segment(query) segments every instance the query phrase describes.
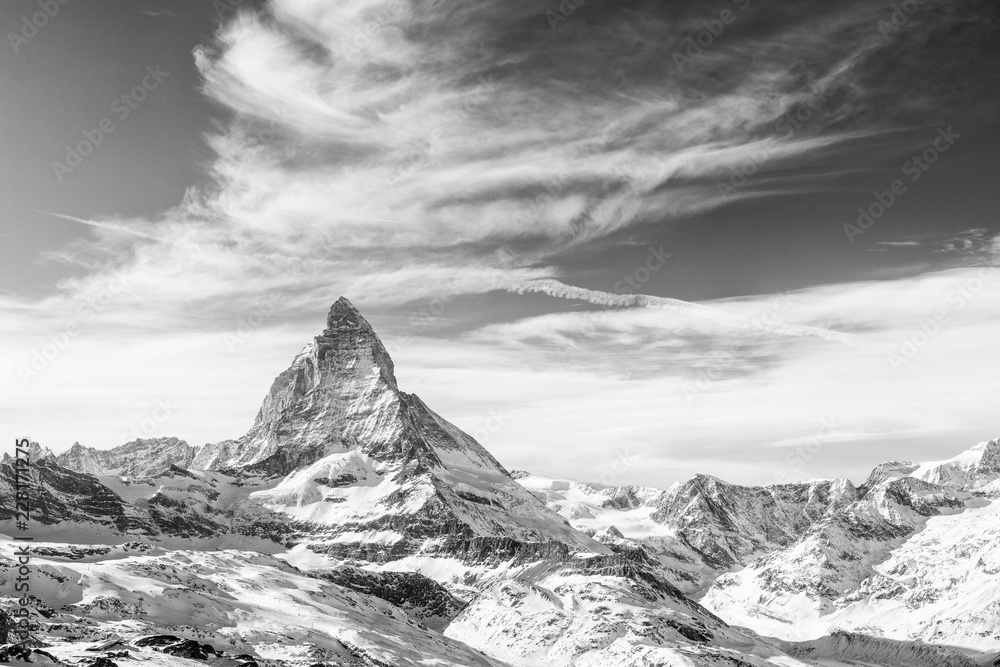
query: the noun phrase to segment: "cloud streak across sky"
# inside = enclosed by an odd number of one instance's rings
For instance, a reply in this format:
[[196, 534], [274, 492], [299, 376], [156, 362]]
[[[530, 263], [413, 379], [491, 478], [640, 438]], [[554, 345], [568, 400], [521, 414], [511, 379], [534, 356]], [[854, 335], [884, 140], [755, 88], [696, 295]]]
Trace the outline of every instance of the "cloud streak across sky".
[[[887, 30], [891, 4], [803, 2], [585, 3], [553, 27], [557, 3], [524, 2], [272, 0], [263, 11], [239, 11], [192, 55], [221, 120], [205, 140], [213, 152], [208, 179], [160, 216], [91, 220], [54, 212], [91, 229], [89, 238], [45, 252], [43, 259], [75, 270], [40, 299], [3, 296], [8, 381], [18, 397], [5, 421], [59, 450], [74, 442], [111, 447], [161, 394], [177, 396], [180, 409], [164, 431], [197, 442], [238, 436], [248, 425], [270, 380], [320, 325], [323, 312], [338, 295], [347, 295], [399, 349], [396, 368], [434, 408], [473, 432], [492, 406], [506, 406], [511, 418], [486, 444], [511, 466], [596, 479], [610, 450], [630, 447], [649, 464], [627, 480], [661, 484], [700, 470], [728, 471], [738, 481], [766, 481], [774, 465], [753, 463], [751, 453], [810, 434], [817, 419], [835, 413], [847, 431], [884, 442], [887, 433], [981, 439], [997, 436], [982, 394], [997, 387], [978, 372], [984, 360], [995, 360], [997, 279], [956, 310], [949, 295], [994, 262], [992, 230], [979, 230], [944, 263], [885, 279], [812, 285], [785, 293], [690, 301], [668, 293], [627, 294], [575, 284], [565, 259], [654, 239], [652, 231], [761, 200], [838, 189], [835, 180], [866, 167], [845, 158], [872, 150], [903, 157], [920, 143], [913, 133], [956, 117], [980, 120], [995, 112], [996, 55], [983, 46], [996, 32], [996, 9], [988, 3], [927, 1], [901, 25]], [[890, 352], [942, 308], [950, 320], [918, 356], [893, 369]], [[18, 371], [70, 323], [79, 331], [37, 375]], [[251, 314], [266, 312], [235, 352], [221, 342]], [[721, 31], [699, 52], [689, 46], [711, 24]], [[719, 193], [747, 164], [754, 167], [747, 184]], [[822, 464], [844, 474], [857, 471], [834, 453]], [[881, 247], [888, 252], [915, 247], [905, 239]], [[709, 387], [689, 390], [714, 367]], [[720, 29], [714, 23], [724, 10], [734, 17]]]

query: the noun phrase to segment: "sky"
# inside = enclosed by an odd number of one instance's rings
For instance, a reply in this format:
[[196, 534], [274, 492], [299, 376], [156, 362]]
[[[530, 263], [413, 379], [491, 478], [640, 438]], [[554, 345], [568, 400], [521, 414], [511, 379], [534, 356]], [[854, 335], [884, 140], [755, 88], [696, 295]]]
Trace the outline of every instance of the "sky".
[[747, 485], [844, 476], [859, 482], [882, 460], [941, 460], [999, 434], [1000, 328], [1000, 156], [1000, 7], [989, 1], [846, 2], [731, 0], [668, 3], [640, 1], [276, 0], [264, 1], [11, 0], [0, 7], [0, 287], [0, 431], [63, 451], [75, 442], [106, 449], [138, 437], [176, 436], [196, 445], [240, 436], [249, 429], [272, 380], [322, 327], [327, 309], [343, 294], [369, 319], [393, 356], [400, 385], [481, 441], [506, 467], [555, 477], [664, 487], [700, 472]]

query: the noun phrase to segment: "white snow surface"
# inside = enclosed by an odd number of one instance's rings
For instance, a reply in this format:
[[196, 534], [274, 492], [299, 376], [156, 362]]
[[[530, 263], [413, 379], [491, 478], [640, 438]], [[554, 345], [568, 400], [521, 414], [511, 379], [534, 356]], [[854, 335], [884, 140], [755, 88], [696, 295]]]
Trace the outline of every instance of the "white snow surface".
[[[748, 627], [762, 634], [787, 639], [815, 639], [841, 628], [893, 639], [917, 640], [988, 652], [1000, 651], [1000, 498], [997, 474], [985, 458], [996, 454], [997, 441], [990, 441], [944, 461], [894, 465], [895, 472], [883, 478], [847, 511], [848, 523], [822, 525], [792, 545], [759, 558], [741, 570], [720, 576], [701, 602], [731, 623]], [[851, 526], [864, 526], [864, 531], [850, 531]]]
[[[82, 562], [54, 556], [34, 557], [31, 593], [58, 610], [61, 629], [48, 632], [47, 639], [59, 645], [59, 639], [100, 639], [112, 631], [128, 641], [150, 634], [170, 634], [207, 643], [234, 654], [248, 653], [258, 657], [320, 662], [362, 660], [364, 664], [410, 666], [499, 667], [500, 662], [464, 645], [421, 627], [396, 607], [380, 599], [351, 591], [297, 571], [274, 557], [252, 552], [225, 550], [215, 552], [116, 547]], [[14, 542], [0, 542], [0, 595], [14, 599]], [[37, 543], [32, 546], [65, 551], [65, 545]], [[76, 643], [62, 652], [79, 652], [86, 646]]]

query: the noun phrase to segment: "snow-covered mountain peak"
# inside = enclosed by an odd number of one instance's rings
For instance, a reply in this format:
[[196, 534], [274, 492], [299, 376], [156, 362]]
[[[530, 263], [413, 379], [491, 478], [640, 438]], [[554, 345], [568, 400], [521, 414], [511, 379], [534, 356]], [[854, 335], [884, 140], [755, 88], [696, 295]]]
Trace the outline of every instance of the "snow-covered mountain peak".
[[478, 442], [429, 408], [421, 399], [398, 389], [392, 360], [368, 321], [343, 297], [331, 306], [324, 331], [303, 348], [287, 369], [276, 377], [251, 430], [238, 440], [206, 446], [193, 461], [216, 470], [272, 479], [277, 483], [250, 495], [251, 499], [295, 519], [295, 536], [311, 540], [311, 550], [339, 557], [391, 560], [416, 553], [442, 553], [487, 560], [502, 550], [507, 557], [546, 549], [608, 553], [605, 546], [572, 529], [564, 520], [512, 480], [505, 468]]
[[921, 465], [917, 463], [900, 461], [889, 461], [877, 465], [872, 471], [867, 479], [861, 487], [865, 489], [871, 488], [887, 480], [900, 478], [908, 476]]
[[[54, 459], [56, 455], [47, 447], [41, 446], [36, 442], [30, 441], [27, 451], [28, 455], [28, 460], [32, 462], [39, 462], [45, 459]], [[0, 463], [12, 465], [15, 457], [8, 452], [4, 452], [0, 458]], [[17, 454], [17, 458], [24, 459], [23, 448]]]
[[1000, 438], [978, 443], [978, 444], [948, 459], [918, 463], [893, 462], [882, 464], [875, 469], [866, 484], [870, 486], [892, 478], [910, 477], [953, 489], [971, 491], [988, 484], [1000, 478]]
[[274, 475], [283, 475], [314, 462], [329, 454], [348, 449], [363, 440], [374, 445], [395, 440], [401, 428], [399, 414], [404, 397], [398, 389], [392, 360], [370, 324], [346, 298], [341, 297], [329, 310], [325, 329], [297, 354], [288, 369], [277, 376], [262, 404], [252, 429], [240, 439], [206, 446], [196, 458], [195, 464], [217, 469], [254, 467], [257, 472]]
[[966, 470], [973, 470], [983, 474], [991, 472], [1000, 474], [1000, 438], [979, 443], [957, 456], [942, 463], [948, 463]]
[[[42, 446], [38, 443], [34, 441], [30, 441], [27, 449], [29, 458], [32, 461], [39, 461], [43, 459], [56, 457], [55, 455], [49, 447]], [[4, 452], [2, 459], [3, 461], [7, 461], [13, 458], [8, 452]], [[19, 457], [23, 457], [23, 455], [19, 455]]]
[[56, 460], [59, 465], [68, 469], [100, 476], [109, 475], [136, 477], [151, 477], [159, 475], [173, 465], [183, 468], [190, 467], [197, 449], [184, 441], [174, 437], [140, 438], [123, 444], [108, 450], [101, 450], [76, 443], [69, 449], [56, 456]]
[[[348, 299], [342, 296], [331, 306], [327, 316], [327, 326], [322, 335], [314, 340], [321, 361], [326, 359], [328, 353], [341, 351], [367, 351], [380, 372], [381, 379], [396, 388], [393, 362], [373, 328]], [[347, 369], [342, 367], [335, 370], [342, 372]]]
[[703, 484], [707, 484], [711, 486], [717, 485], [726, 486], [731, 486], [731, 484], [722, 479], [715, 476], [702, 473], [697, 473], [693, 479]]

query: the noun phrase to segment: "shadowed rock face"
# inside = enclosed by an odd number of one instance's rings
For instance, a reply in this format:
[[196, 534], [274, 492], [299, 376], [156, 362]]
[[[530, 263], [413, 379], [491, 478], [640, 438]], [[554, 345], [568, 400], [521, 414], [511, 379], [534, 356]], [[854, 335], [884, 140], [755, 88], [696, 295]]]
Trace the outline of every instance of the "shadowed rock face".
[[668, 492], [660, 501], [651, 518], [658, 522], [676, 529], [679, 536], [702, 556], [706, 563], [717, 569], [726, 569], [775, 548], [789, 545], [811, 529], [855, 501], [858, 492], [848, 480], [827, 480], [763, 487], [749, 487], [731, 484], [706, 475], [698, 475]]
[[381, 598], [404, 609], [411, 617], [435, 630], [441, 630], [464, 608], [465, 603], [453, 596], [440, 584], [420, 574], [412, 572], [378, 572], [347, 566], [316, 575], [328, 581], [364, 594]]
[[0, 644], [5, 644], [9, 642], [9, 632], [15, 628], [15, 624], [11, 618], [4, 610], [0, 609]]
[[[31, 480], [29, 493], [31, 521], [46, 525], [70, 521], [99, 523], [121, 532], [138, 531], [148, 535], [158, 531], [147, 514], [124, 500], [89, 474], [76, 472], [60, 467], [51, 457], [33, 461], [28, 474]], [[0, 520], [7, 520], [15, 517], [15, 506], [16, 481], [19, 473], [23, 480], [24, 470], [16, 471], [13, 460], [0, 462], [0, 497], [5, 500], [0, 506]]]
[[329, 310], [326, 329], [298, 354], [290, 367], [275, 379], [250, 431], [236, 442], [220, 447], [206, 446], [193, 461], [194, 468], [234, 469], [241, 468], [271, 475], [282, 475], [309, 464], [330, 453], [362, 444], [373, 451], [398, 448], [402, 429], [403, 396], [398, 390], [391, 359], [370, 325], [346, 298], [341, 298]]
[[[178, 479], [193, 482], [203, 496], [210, 498], [214, 492], [212, 485], [199, 482], [187, 471], [171, 466], [164, 474], [150, 480], [139, 479], [135, 484], [148, 487], [148, 498], [144, 495], [132, 502], [128, 502], [94, 475], [73, 471], [59, 465], [54, 458], [49, 457], [31, 463], [29, 493], [30, 521], [45, 525], [68, 523], [91, 524], [119, 533], [138, 533], [150, 536], [161, 534], [187, 538], [219, 535], [228, 531], [229, 520], [222, 512], [203, 502], [174, 499], [158, 491], [158, 487]], [[24, 470], [16, 471], [13, 460], [0, 462], [0, 521], [15, 518], [15, 498], [18, 474], [25, 478]], [[104, 482], [112, 484], [105, 476]]]

